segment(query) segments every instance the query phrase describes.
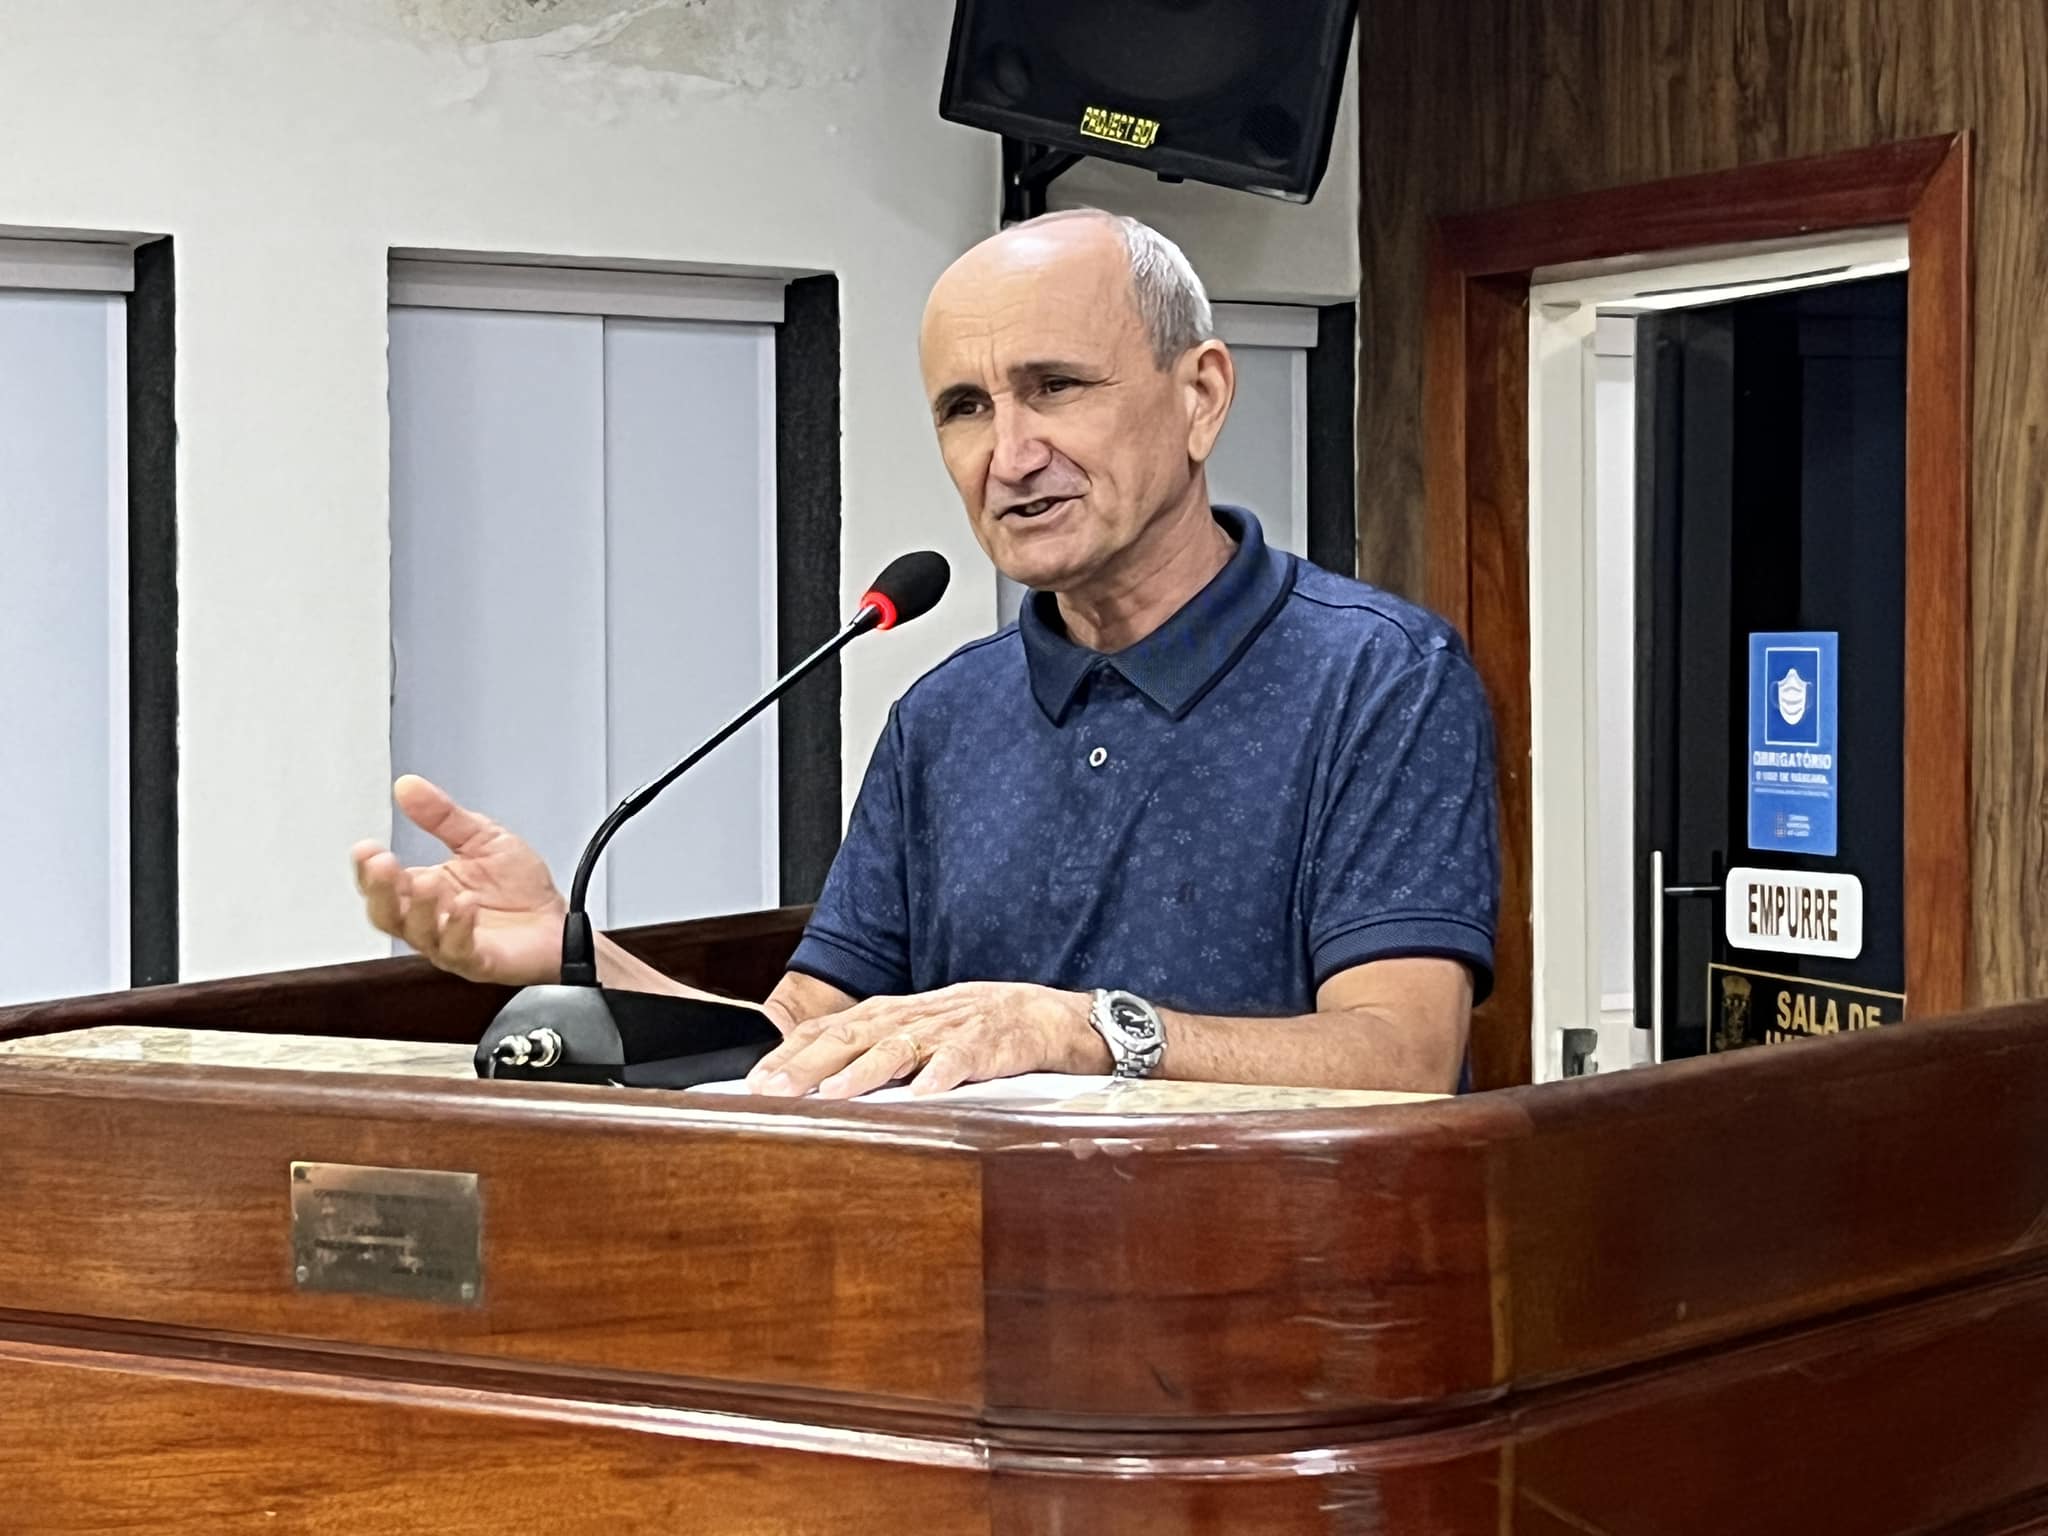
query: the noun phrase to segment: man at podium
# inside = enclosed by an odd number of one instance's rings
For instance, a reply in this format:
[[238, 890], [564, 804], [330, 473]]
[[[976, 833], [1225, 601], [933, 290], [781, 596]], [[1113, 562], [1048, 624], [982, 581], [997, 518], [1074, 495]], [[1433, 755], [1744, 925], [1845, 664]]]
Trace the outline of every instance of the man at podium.
[[[1204, 467], [1231, 405], [1235, 375], [1202, 286], [1176, 245], [1133, 219], [1077, 210], [1021, 223], [969, 250], [934, 286], [919, 338], [923, 377], [942, 455], [981, 545], [1001, 572], [1031, 590], [1016, 625], [961, 649], [914, 684], [893, 706], [813, 918], [765, 1010], [784, 1037], [748, 1080], [762, 1094], [849, 1096], [906, 1078], [919, 1093], [1033, 1071], [1442, 1092], [1459, 1084], [1472, 1004], [1489, 990], [1499, 874], [1491, 722], [1476, 672], [1454, 630], [1421, 608], [1268, 547], [1253, 512], [1211, 504]], [[565, 903], [542, 859], [514, 834], [413, 776], [395, 789], [401, 811], [449, 848], [446, 863], [408, 870], [375, 842], [353, 851], [370, 921], [455, 974], [512, 985], [556, 978]], [[603, 940], [598, 964], [605, 985], [658, 992], [687, 988]]]

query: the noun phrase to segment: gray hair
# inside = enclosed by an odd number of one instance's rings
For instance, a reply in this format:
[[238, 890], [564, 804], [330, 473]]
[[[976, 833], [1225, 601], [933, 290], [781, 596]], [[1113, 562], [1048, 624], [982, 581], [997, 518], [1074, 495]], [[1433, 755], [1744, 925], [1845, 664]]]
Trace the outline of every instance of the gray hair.
[[1178, 245], [1162, 233], [1135, 218], [1092, 208], [1077, 208], [1047, 213], [1025, 223], [1033, 224], [1080, 217], [1103, 219], [1113, 226], [1123, 242], [1130, 267], [1134, 303], [1151, 344], [1156, 363], [1162, 369], [1169, 368], [1183, 353], [1215, 337], [1211, 304], [1201, 280]]

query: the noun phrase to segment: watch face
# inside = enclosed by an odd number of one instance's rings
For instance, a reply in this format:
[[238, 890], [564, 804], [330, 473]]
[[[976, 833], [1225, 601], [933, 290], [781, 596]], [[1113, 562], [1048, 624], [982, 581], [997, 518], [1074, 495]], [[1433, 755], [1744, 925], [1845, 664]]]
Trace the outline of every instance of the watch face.
[[1159, 1037], [1161, 1031], [1154, 1019], [1144, 1009], [1119, 998], [1112, 1003], [1112, 1017], [1117, 1026], [1136, 1043], [1142, 1045], [1151, 1043]]

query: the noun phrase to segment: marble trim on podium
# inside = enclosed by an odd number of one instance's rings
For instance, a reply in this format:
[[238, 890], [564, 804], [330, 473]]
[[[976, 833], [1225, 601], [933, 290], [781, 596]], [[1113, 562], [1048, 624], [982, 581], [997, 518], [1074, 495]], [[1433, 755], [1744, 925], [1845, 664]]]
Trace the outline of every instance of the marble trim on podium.
[[[38, 1057], [83, 1061], [135, 1062], [306, 1072], [351, 1072], [450, 1080], [475, 1080], [471, 1046], [201, 1030], [103, 1026], [0, 1043], [0, 1058]], [[1000, 1085], [975, 1085], [919, 1102], [894, 1093], [894, 1101], [968, 1104], [1069, 1113], [1120, 1115], [1322, 1110], [1433, 1101], [1442, 1095], [1393, 1092], [1159, 1081], [1119, 1082], [1102, 1078], [1041, 1074]]]

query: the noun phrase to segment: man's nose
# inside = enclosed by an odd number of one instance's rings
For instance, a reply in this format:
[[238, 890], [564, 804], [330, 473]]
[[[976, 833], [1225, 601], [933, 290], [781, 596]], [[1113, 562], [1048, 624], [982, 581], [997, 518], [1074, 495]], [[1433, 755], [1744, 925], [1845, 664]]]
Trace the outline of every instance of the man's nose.
[[1012, 485], [1020, 484], [1051, 463], [1052, 451], [1042, 434], [1035, 413], [999, 399], [993, 409], [995, 442], [990, 471], [993, 478]]

